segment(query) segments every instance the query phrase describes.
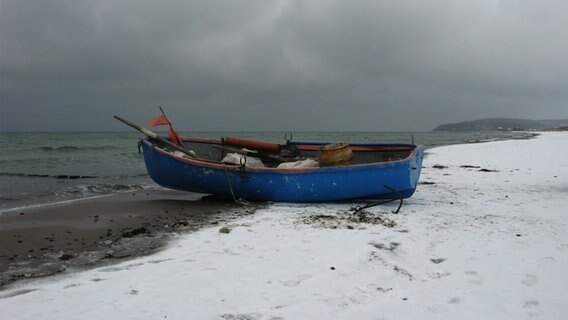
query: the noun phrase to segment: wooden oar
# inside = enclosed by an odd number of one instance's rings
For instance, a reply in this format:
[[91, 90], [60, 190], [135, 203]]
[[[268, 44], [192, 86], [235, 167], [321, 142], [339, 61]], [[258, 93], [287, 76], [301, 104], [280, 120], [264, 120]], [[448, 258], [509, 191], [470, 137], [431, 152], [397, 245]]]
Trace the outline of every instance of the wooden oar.
[[189, 157], [201, 160], [200, 158], [197, 158], [193, 152], [186, 149], [175, 144], [170, 141], [163, 138], [157, 134], [147, 129], [129, 121], [115, 115], [114, 118], [135, 129], [139, 131], [147, 136], [151, 138], [167, 145], [174, 149], [183, 153], [189, 156]]
[[232, 147], [230, 147], [222, 145], [216, 145], [212, 144], [211, 147], [225, 151], [233, 152], [236, 153], [248, 156], [251, 156], [258, 157], [259, 155], [258, 151], [254, 150], [247, 150], [249, 149], [244, 150]]

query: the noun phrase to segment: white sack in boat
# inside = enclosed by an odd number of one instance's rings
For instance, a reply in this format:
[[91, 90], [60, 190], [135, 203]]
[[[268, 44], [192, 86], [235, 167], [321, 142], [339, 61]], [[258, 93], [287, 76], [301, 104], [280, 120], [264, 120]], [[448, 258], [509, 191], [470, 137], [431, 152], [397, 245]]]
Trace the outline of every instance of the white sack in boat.
[[245, 164], [246, 167], [265, 167], [261, 160], [258, 158], [243, 155], [236, 153], [228, 153], [222, 160], [223, 163], [229, 164], [233, 164], [238, 165]]
[[312, 159], [304, 159], [306, 160], [302, 160], [293, 162], [289, 162], [281, 163], [277, 168], [283, 169], [298, 168], [318, 167], [318, 162]]
[[[173, 151], [172, 154], [177, 157], [180, 157], [191, 158], [190, 156], [180, 151]], [[197, 157], [196, 153], [192, 150], [188, 150], [188, 151], [192, 156]]]

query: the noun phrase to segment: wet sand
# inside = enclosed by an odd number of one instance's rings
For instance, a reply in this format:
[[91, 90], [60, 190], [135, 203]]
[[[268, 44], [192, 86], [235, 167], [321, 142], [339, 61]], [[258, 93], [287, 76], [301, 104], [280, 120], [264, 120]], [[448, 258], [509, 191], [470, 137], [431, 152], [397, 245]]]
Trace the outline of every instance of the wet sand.
[[193, 194], [171, 191], [139, 191], [135, 192], [42, 207], [0, 213], [0, 288], [17, 280], [41, 277], [77, 269], [111, 263], [138, 256], [149, 254], [162, 247], [177, 233], [191, 232], [205, 226], [223, 225], [234, 218], [253, 213], [259, 205], [251, 204], [244, 206], [227, 201]]

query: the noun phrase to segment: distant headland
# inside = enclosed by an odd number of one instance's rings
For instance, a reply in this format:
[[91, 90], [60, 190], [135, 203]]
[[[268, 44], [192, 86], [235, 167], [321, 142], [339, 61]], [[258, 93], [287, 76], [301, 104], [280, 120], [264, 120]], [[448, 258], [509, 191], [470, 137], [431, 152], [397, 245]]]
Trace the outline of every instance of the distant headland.
[[433, 131], [524, 131], [547, 130], [551, 130], [568, 131], [568, 119], [554, 120], [535, 120], [519, 119], [497, 118], [487, 118], [489, 119], [484, 119], [447, 124], [443, 124], [436, 127]]

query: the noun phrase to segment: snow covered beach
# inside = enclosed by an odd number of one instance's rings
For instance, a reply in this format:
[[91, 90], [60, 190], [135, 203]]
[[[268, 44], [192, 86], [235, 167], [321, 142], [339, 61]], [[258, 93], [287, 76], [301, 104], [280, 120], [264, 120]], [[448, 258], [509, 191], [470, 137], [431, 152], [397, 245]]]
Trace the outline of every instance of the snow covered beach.
[[397, 204], [375, 207], [367, 210], [371, 215], [354, 216], [349, 213], [350, 204], [293, 205], [274, 204], [249, 216], [232, 221], [220, 232], [220, 226], [180, 235], [165, 251], [119, 264], [64, 276], [17, 284], [0, 292], [0, 319], [118, 318], [123, 319], [478, 319], [559, 319], [568, 314], [568, 307], [565, 303], [568, 284], [568, 229], [566, 220], [568, 200], [568, 134], [561, 133], [544, 133], [532, 140], [518, 140], [440, 147], [428, 151], [418, 192], [405, 202], [399, 214], [392, 214]]

